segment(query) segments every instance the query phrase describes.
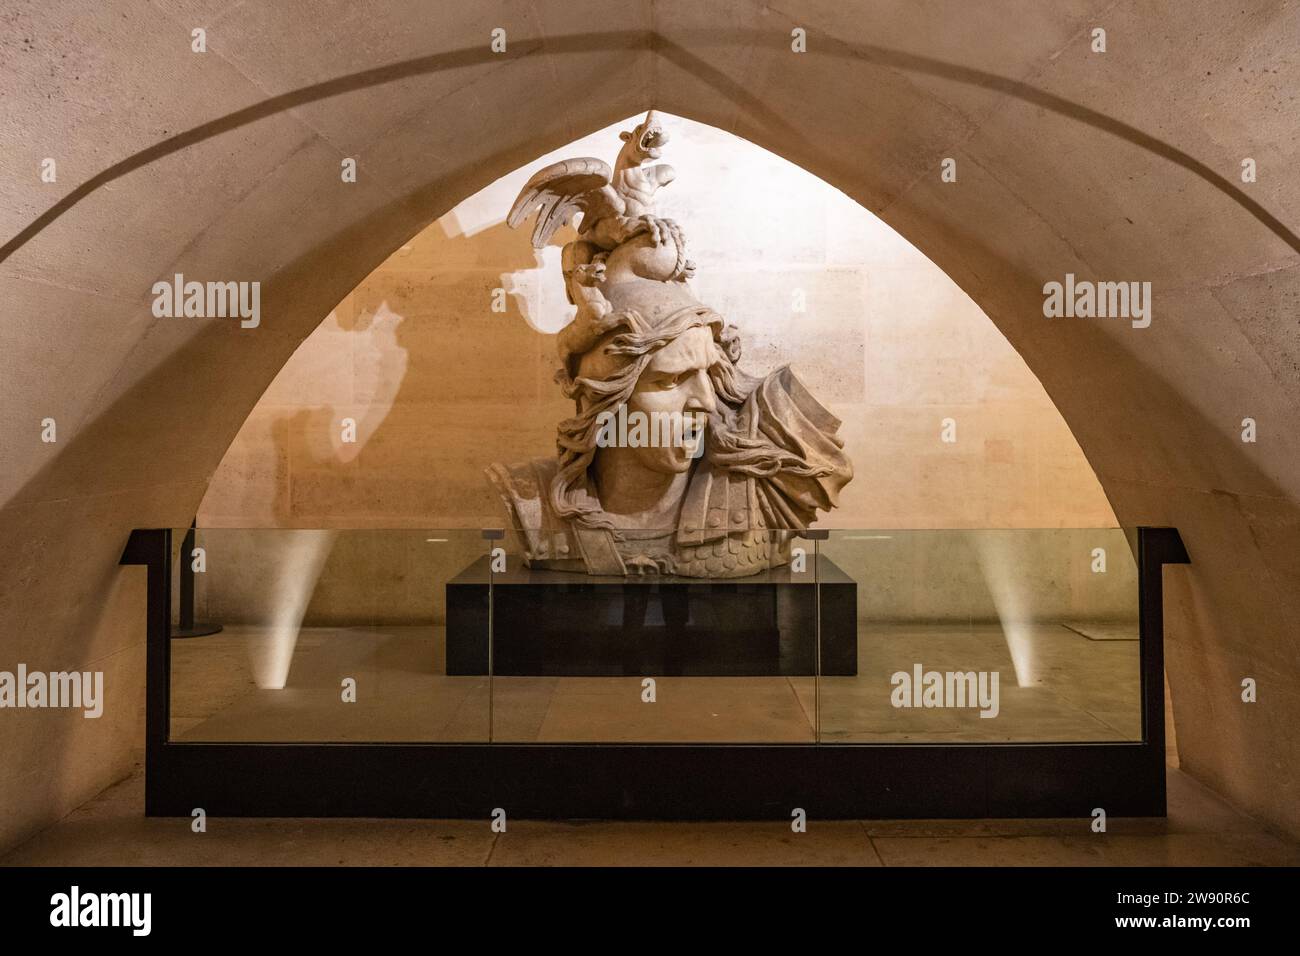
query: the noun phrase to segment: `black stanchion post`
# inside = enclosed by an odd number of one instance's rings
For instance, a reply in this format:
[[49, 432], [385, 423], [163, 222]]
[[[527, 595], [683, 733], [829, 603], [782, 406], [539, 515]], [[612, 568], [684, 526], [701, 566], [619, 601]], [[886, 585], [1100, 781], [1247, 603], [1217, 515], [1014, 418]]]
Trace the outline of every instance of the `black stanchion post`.
[[180, 558], [178, 626], [171, 629], [170, 636], [174, 638], [194, 638], [218, 633], [223, 630], [222, 624], [194, 623], [194, 585], [193, 554], [195, 547], [196, 522], [192, 521], [183, 541]]

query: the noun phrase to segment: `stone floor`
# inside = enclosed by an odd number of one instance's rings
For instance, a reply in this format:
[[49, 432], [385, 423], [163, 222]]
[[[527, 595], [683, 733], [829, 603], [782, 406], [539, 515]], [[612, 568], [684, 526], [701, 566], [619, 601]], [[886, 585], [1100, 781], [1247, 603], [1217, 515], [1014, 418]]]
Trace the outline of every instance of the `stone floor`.
[[1169, 816], [1164, 819], [1110, 819], [1107, 834], [1092, 834], [1088, 819], [954, 821], [809, 821], [807, 833], [793, 834], [787, 822], [682, 823], [510, 821], [505, 835], [492, 833], [488, 821], [337, 819], [209, 819], [207, 833], [191, 833], [189, 818], [143, 818], [143, 778], [139, 773], [110, 788], [56, 824], [1, 858], [0, 866], [323, 865], [804, 865], [925, 866], [929, 865], [1198, 866], [1300, 865], [1300, 845], [1271, 833], [1231, 808], [1180, 770], [1169, 769]]
[[[1299, 865], [1300, 844], [1262, 828], [1171, 765], [1167, 819], [1112, 819], [1107, 834], [1092, 834], [1089, 820], [810, 821], [808, 832], [794, 835], [785, 821], [716, 823], [579, 822], [510, 821], [507, 834], [494, 834], [483, 821], [331, 819], [209, 819], [207, 833], [192, 834], [189, 819], [144, 819], [142, 776], [137, 772], [0, 859], [0, 865], [856, 865]], [[860, 677], [814, 680], [799, 678], [661, 678], [657, 705], [641, 704], [638, 678], [512, 678], [493, 681], [493, 735], [497, 740], [810, 739], [815, 699], [820, 697], [823, 736], [840, 740], [1131, 739], [1136, 736], [1136, 645], [1123, 627], [1090, 630], [1084, 622], [1019, 629], [1011, 641], [997, 625], [872, 626], [860, 635]], [[483, 739], [487, 732], [487, 682], [442, 676], [441, 637], [430, 629], [306, 629], [298, 635], [284, 689], [261, 689], [255, 679], [267, 662], [266, 632], [231, 627], [221, 636], [174, 643], [173, 734], [187, 740]], [[1001, 716], [982, 721], [974, 712], [896, 710], [888, 704], [888, 674], [915, 661], [934, 669], [997, 669], [1003, 674]], [[358, 703], [344, 705], [338, 692], [343, 675], [357, 678]]]
[[[441, 627], [303, 628], [289, 647], [276, 648], [267, 629], [234, 626], [217, 636], [173, 642], [172, 738], [193, 741], [479, 741], [495, 741], [598, 742], [812, 742], [815, 714], [820, 708], [822, 740], [838, 742], [892, 742], [1111, 741], [1140, 739], [1138, 652], [1134, 625], [1063, 623], [1005, 628], [996, 624], [864, 624], [859, 633], [859, 672], [857, 677], [658, 677], [654, 705], [643, 703], [641, 677], [497, 677], [490, 688], [485, 678], [446, 677]], [[927, 670], [998, 671], [1000, 710], [995, 719], [983, 719], [976, 709], [892, 707], [890, 675], [918, 663]], [[283, 687], [264, 687], [277, 662], [291, 661]], [[340, 684], [349, 676], [356, 681], [357, 701], [344, 704]]]

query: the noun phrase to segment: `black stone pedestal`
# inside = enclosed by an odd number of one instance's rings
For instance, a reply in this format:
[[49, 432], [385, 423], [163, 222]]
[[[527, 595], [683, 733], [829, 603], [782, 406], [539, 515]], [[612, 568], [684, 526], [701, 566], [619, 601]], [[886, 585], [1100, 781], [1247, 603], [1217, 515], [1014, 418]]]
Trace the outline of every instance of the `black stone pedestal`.
[[[518, 568], [492, 575], [493, 673], [502, 676], [810, 676], [815, 673], [818, 590], [812, 569], [796, 574], [787, 566], [744, 578], [726, 580], [672, 577], [595, 577], [576, 573]], [[487, 674], [489, 560], [485, 555], [446, 584], [446, 658], [448, 675]], [[821, 558], [816, 577], [820, 584], [822, 674], [855, 675], [857, 671], [857, 583], [827, 558]]]

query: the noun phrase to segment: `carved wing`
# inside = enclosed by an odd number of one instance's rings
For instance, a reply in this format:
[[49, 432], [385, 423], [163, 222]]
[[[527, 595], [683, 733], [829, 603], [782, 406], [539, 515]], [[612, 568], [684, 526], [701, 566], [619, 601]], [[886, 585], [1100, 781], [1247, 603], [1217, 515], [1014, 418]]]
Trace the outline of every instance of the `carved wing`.
[[624, 213], [627, 204], [611, 185], [612, 172], [609, 165], [600, 159], [588, 157], [566, 160], [546, 167], [534, 174], [523, 187], [506, 220], [512, 228], [519, 226], [535, 208], [540, 207], [532, 238], [533, 248], [541, 248], [548, 242], [555, 231], [569, 222], [576, 211], [584, 213], [579, 232], [584, 233], [599, 220]]

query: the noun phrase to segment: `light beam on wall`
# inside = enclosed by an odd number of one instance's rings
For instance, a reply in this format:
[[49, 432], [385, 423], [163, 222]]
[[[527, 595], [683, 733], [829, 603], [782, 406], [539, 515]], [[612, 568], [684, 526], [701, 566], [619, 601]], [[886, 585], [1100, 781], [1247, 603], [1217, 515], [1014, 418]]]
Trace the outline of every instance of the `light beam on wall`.
[[273, 616], [266, 633], [260, 641], [250, 645], [254, 681], [260, 689], [283, 689], [286, 685], [301, 624], [325, 562], [331, 552], [337, 532], [326, 530], [285, 530], [273, 533], [276, 554], [269, 565], [274, 568], [273, 599], [271, 604]]
[[1037, 682], [1037, 664], [1030, 626], [1032, 618], [1029, 596], [1017, 564], [1016, 544], [1019, 536], [1016, 532], [980, 531], [971, 535], [977, 560], [998, 616], [1015, 672], [1018, 687], [1034, 686]]

